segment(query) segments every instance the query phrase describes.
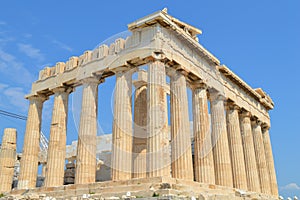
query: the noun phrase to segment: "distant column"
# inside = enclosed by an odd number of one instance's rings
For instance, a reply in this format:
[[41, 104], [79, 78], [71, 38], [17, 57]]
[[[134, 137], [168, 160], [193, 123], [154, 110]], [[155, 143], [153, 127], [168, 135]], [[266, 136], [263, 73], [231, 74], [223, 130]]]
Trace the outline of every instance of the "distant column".
[[46, 99], [45, 97], [37, 96], [33, 96], [28, 98], [30, 102], [27, 121], [23, 149], [22, 158], [20, 164], [20, 173], [18, 181], [18, 189], [30, 189], [36, 187], [36, 183], [38, 171], [38, 156], [40, 148], [40, 143], [41, 121], [43, 103]]
[[194, 138], [194, 158], [195, 162], [194, 166], [195, 176], [196, 181], [204, 183], [215, 184], [215, 177], [213, 156], [211, 138], [210, 121], [208, 109], [207, 86], [203, 84], [200, 84], [193, 86], [193, 116]]
[[43, 167], [42, 168], [41, 176], [44, 177], [46, 176], [46, 171], [47, 163], [41, 163], [39, 164]]
[[146, 178], [146, 164], [147, 142], [147, 72], [143, 71], [138, 71], [138, 79], [133, 83], [135, 87], [134, 110], [134, 125], [133, 148], [133, 160], [132, 169], [133, 167], [132, 173], [133, 171], [132, 178]]
[[247, 184], [245, 166], [244, 156], [243, 149], [241, 134], [240, 124], [239, 119], [239, 107], [237, 106], [233, 103], [228, 102], [226, 106], [227, 110], [226, 114], [227, 126], [228, 139], [231, 158], [233, 177], [233, 184], [234, 188], [242, 189], [243, 190], [247, 190]]
[[166, 84], [166, 76], [165, 67], [164, 63], [156, 60], [152, 62], [148, 65], [148, 76], [147, 99], [147, 110], [148, 114], [147, 121], [147, 151], [147, 177], [154, 177], [165, 176], [170, 177], [170, 155], [169, 148], [168, 125], [168, 121], [167, 102], [166, 91], [164, 88]]
[[191, 145], [190, 130], [188, 108], [188, 101], [186, 83], [186, 77], [181, 73], [185, 72], [174, 71], [170, 78], [170, 83], [171, 105], [171, 121], [172, 155], [172, 177], [175, 178], [189, 180], [193, 181], [193, 169], [192, 154]]
[[114, 99], [114, 117], [113, 126], [112, 157], [111, 172], [112, 180], [127, 180], [131, 179], [132, 157], [132, 108], [131, 103], [132, 81], [132, 76], [131, 72], [127, 72], [121, 70], [116, 72], [116, 81]]
[[96, 147], [97, 125], [97, 120], [98, 98], [98, 86], [101, 81], [97, 78], [89, 78], [84, 80], [83, 84], [82, 103], [80, 121], [79, 131], [78, 136], [77, 157], [76, 162], [76, 169], [75, 184], [83, 184], [92, 183], [96, 181]]
[[261, 192], [260, 187], [258, 172], [255, 155], [254, 149], [254, 145], [253, 141], [251, 123], [250, 116], [251, 116], [249, 112], [243, 111], [240, 115], [241, 132], [242, 136], [243, 145], [245, 162], [247, 181], [248, 190], [250, 191], [257, 192]]
[[252, 127], [254, 146], [256, 158], [256, 161], [258, 169], [259, 181], [260, 179], [261, 192], [267, 194], [271, 194], [270, 181], [269, 176], [269, 172], [267, 166], [264, 148], [263, 137], [262, 135], [261, 122], [255, 119], [255, 120], [252, 121]]
[[265, 153], [266, 160], [267, 166], [269, 173], [271, 190], [271, 194], [274, 196], [278, 196], [278, 187], [277, 182], [276, 173], [275, 169], [273, 156], [272, 149], [269, 132], [269, 126], [263, 126], [262, 133], [263, 131], [263, 138]]
[[10, 192], [12, 188], [13, 179], [14, 173], [14, 169], [16, 158], [16, 142], [17, 134], [16, 129], [10, 128], [5, 128], [2, 140], [2, 145], [0, 151], [0, 193]]
[[221, 95], [221, 94], [217, 92], [212, 92], [214, 93], [210, 93], [211, 107], [211, 111], [212, 133], [212, 141], [216, 144], [213, 148], [214, 161], [216, 184], [219, 185], [231, 187], [233, 186], [232, 173], [228, 141], [226, 125], [226, 121], [224, 103], [225, 97]]
[[45, 176], [44, 187], [49, 187], [60, 186], [64, 184], [64, 173], [66, 153], [66, 143], [67, 127], [68, 105], [68, 99], [70, 91], [66, 88], [62, 87], [63, 88], [56, 88], [53, 92], [55, 93], [54, 98], [54, 102], [52, 114], [52, 121], [50, 131], [49, 147], [48, 149], [46, 171]]

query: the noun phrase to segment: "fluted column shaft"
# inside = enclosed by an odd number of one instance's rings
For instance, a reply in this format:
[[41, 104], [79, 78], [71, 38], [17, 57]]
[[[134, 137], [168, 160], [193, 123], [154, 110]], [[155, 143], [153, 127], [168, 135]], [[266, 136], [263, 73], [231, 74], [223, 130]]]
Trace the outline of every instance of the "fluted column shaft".
[[112, 175], [112, 180], [126, 180], [131, 179], [132, 153], [132, 113], [131, 102], [132, 80], [132, 76], [131, 72], [118, 71], [116, 74], [116, 81], [114, 101], [114, 111], [113, 134], [112, 159]]
[[44, 177], [46, 176], [46, 167], [47, 167], [46, 163], [43, 163], [41, 164], [42, 166], [41, 176]]
[[241, 134], [240, 124], [239, 119], [239, 107], [238, 107], [232, 103], [227, 103], [226, 109], [227, 107], [226, 117], [227, 129], [229, 146], [231, 158], [232, 167], [233, 179], [233, 186], [238, 189], [247, 190], [247, 184], [245, 166], [244, 156], [243, 149]]
[[134, 84], [136, 88], [135, 90], [134, 111], [134, 126], [133, 149], [133, 164], [132, 169], [133, 167], [133, 172], [132, 177], [135, 178], [146, 178], [147, 171], [146, 166], [147, 141], [147, 83], [145, 82], [138, 81], [134, 83]]
[[215, 184], [215, 177], [213, 156], [211, 138], [210, 121], [208, 109], [207, 88], [203, 85], [195, 86], [193, 90], [193, 116], [194, 138], [194, 162], [195, 180], [204, 183]]
[[214, 162], [215, 172], [216, 184], [219, 185], [231, 187], [233, 186], [232, 173], [228, 140], [226, 126], [226, 121], [224, 103], [224, 97], [220, 94], [215, 92], [210, 94], [211, 106], [211, 111], [212, 133], [212, 142], [215, 144], [213, 148]]
[[80, 121], [78, 137], [77, 155], [76, 164], [76, 169], [75, 184], [83, 184], [92, 183], [96, 181], [96, 147], [97, 125], [97, 120], [98, 98], [98, 86], [100, 82], [97, 78], [91, 78], [84, 80], [83, 84], [82, 101]]
[[29, 98], [30, 103], [29, 108], [25, 135], [23, 149], [22, 158], [20, 164], [20, 173], [18, 181], [18, 189], [30, 189], [36, 187], [36, 182], [38, 171], [38, 156], [40, 148], [40, 141], [41, 123], [42, 109], [45, 98], [39, 96], [35, 96]]
[[13, 179], [15, 162], [16, 160], [16, 142], [17, 134], [16, 129], [10, 128], [5, 128], [2, 140], [2, 145], [0, 151], [0, 193], [10, 192], [12, 188]]
[[168, 128], [167, 103], [166, 92], [164, 88], [166, 83], [166, 77], [165, 66], [162, 62], [158, 61], [153, 61], [148, 66], [148, 74], [147, 107], [148, 114], [147, 119], [147, 159], [147, 176], [150, 177], [166, 176], [170, 177], [170, 158], [169, 147]]
[[171, 121], [172, 155], [172, 177], [175, 178], [189, 180], [193, 180], [193, 168], [192, 155], [190, 133], [189, 121], [188, 108], [188, 103], [186, 83], [186, 79], [184, 75], [177, 71], [173, 72], [170, 78], [171, 107]]
[[273, 156], [272, 149], [269, 132], [269, 128], [268, 127], [264, 127], [262, 131], [263, 131], [263, 140], [265, 152], [265, 155], [267, 166], [269, 172], [270, 184], [271, 190], [271, 194], [274, 196], [278, 196], [278, 187], [277, 182], [276, 173], [275, 169]]
[[243, 145], [244, 152], [245, 164], [246, 173], [248, 190], [250, 191], [257, 192], [261, 192], [260, 187], [258, 172], [256, 163], [256, 159], [255, 155], [254, 148], [251, 125], [250, 114], [249, 112], [242, 112], [240, 115], [240, 120], [241, 130]]
[[264, 148], [262, 133], [261, 124], [262, 123], [257, 120], [253, 120], [252, 122], [252, 126], [253, 136], [254, 146], [258, 171], [259, 178], [260, 182], [261, 192], [267, 194], [271, 194], [270, 184], [269, 173], [267, 166]]
[[68, 101], [69, 91], [66, 91], [66, 88], [58, 88], [54, 90], [55, 93], [54, 98], [54, 102], [52, 114], [52, 120], [50, 130], [49, 148], [48, 149], [46, 171], [45, 176], [44, 187], [60, 186], [64, 184], [64, 172], [66, 153], [66, 141], [67, 127], [68, 105]]

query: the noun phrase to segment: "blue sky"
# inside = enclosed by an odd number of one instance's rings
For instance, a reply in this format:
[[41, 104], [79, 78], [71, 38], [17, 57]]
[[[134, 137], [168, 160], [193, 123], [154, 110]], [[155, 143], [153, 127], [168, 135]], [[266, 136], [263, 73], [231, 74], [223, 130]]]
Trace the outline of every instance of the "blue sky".
[[[200, 37], [200, 43], [220, 59], [221, 63], [225, 64], [254, 88], [261, 87], [272, 97], [275, 103], [275, 109], [270, 112], [272, 125], [271, 134], [279, 185], [281, 193], [285, 195], [300, 195], [300, 177], [299, 168], [300, 164], [299, 145], [300, 138], [299, 77], [300, 69], [298, 60], [300, 56], [300, 2], [290, 0], [284, 1], [274, 0], [252, 1], [215, 1], [173, 1], [169, 0], [161, 1], [157, 0], [147, 1], [143, 0], [119, 1], [60, 1], [56, 0], [48, 1], [1, 1], [0, 15], [0, 109], [23, 115], [27, 114], [28, 102], [22, 97], [30, 91], [31, 83], [37, 79], [39, 70], [48, 65], [53, 65], [59, 61], [65, 61], [71, 56], [81, 55], [86, 49], [92, 49], [109, 37], [115, 34], [126, 30], [128, 23], [168, 6], [170, 14], [190, 24], [202, 29], [203, 33]], [[99, 108], [102, 112], [99, 119], [103, 132], [111, 132], [111, 124], [106, 123], [107, 116], [111, 116], [110, 97], [113, 86], [100, 87], [99, 93], [107, 97], [99, 100]], [[21, 151], [26, 122], [0, 116], [0, 128], [1, 136], [5, 127], [15, 127], [18, 131], [18, 150]], [[43, 132], [48, 135], [51, 118], [52, 98], [44, 105], [43, 122]], [[68, 142], [77, 137], [75, 125], [72, 114], [70, 113], [68, 127]], [[80, 89], [70, 97], [70, 111], [76, 110]], [[115, 79], [111, 78], [107, 82], [113, 83]]]

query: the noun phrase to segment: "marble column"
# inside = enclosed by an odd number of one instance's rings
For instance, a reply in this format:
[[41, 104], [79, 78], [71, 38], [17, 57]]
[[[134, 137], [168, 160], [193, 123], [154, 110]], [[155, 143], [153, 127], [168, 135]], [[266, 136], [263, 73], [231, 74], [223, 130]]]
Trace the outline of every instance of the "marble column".
[[82, 101], [80, 121], [78, 137], [77, 155], [76, 164], [76, 169], [75, 184], [83, 184], [92, 183], [96, 181], [96, 148], [97, 126], [97, 120], [98, 98], [98, 86], [101, 81], [98, 78], [94, 77], [83, 80], [83, 84]]
[[36, 187], [36, 183], [38, 172], [38, 156], [40, 149], [40, 143], [41, 121], [43, 103], [46, 99], [45, 97], [37, 96], [33, 96], [28, 98], [30, 102], [27, 121], [24, 141], [22, 157], [20, 164], [20, 173], [18, 181], [18, 189], [30, 189]]
[[269, 172], [270, 184], [271, 190], [271, 194], [274, 196], [278, 196], [278, 187], [277, 182], [276, 173], [275, 169], [273, 156], [272, 149], [269, 132], [269, 126], [263, 126], [262, 133], [263, 131], [263, 141], [264, 145], [265, 155], [267, 166]]
[[166, 74], [165, 67], [164, 63], [156, 60], [148, 64], [148, 74], [147, 107], [148, 114], [147, 119], [147, 172], [147, 177], [157, 177], [161, 176], [170, 177], [170, 155], [169, 148], [168, 125], [168, 120], [167, 103], [166, 92], [164, 88], [166, 84]]
[[186, 79], [182, 72], [176, 71], [174, 70], [170, 76], [170, 98], [171, 102], [170, 106], [171, 114], [171, 132], [172, 166], [172, 177], [178, 179], [193, 180], [193, 169], [192, 156], [191, 143], [189, 122], [188, 105], [188, 101], [186, 83]]
[[211, 92], [210, 95], [211, 116], [212, 128], [212, 143], [214, 144], [213, 149], [214, 160], [215, 176], [216, 180], [215, 181], [217, 185], [232, 187], [233, 186], [232, 171], [231, 167], [230, 154], [229, 150], [227, 133], [225, 112], [224, 103], [225, 98], [221, 94], [217, 92]]
[[260, 187], [258, 172], [255, 155], [254, 148], [252, 133], [251, 122], [250, 117], [250, 113], [246, 111], [242, 111], [240, 114], [240, 120], [241, 132], [243, 144], [245, 162], [245, 166], [246, 172], [247, 181], [248, 191], [259, 192], [261, 192]]
[[253, 121], [252, 119], [252, 127], [254, 146], [255, 152], [259, 178], [260, 182], [261, 192], [265, 194], [271, 194], [270, 181], [269, 176], [269, 172], [267, 166], [264, 148], [264, 146], [262, 134], [261, 122], [258, 120], [254, 119]]
[[132, 178], [146, 178], [147, 171], [146, 168], [146, 164], [147, 142], [147, 72], [143, 71], [138, 71], [138, 79], [132, 83], [135, 85], [134, 108], [134, 124], [133, 149], [133, 153], [132, 174]]
[[210, 120], [209, 115], [208, 108], [207, 89], [206, 85], [200, 83], [200, 84], [193, 86], [193, 92], [192, 96], [193, 106], [193, 116], [194, 138], [194, 164], [195, 180], [198, 182], [213, 184], [215, 184], [215, 177], [213, 156], [211, 138]]
[[49, 187], [60, 186], [64, 184], [64, 172], [66, 153], [66, 141], [67, 127], [68, 105], [68, 100], [70, 89], [64, 87], [53, 89], [54, 95], [54, 102], [52, 114], [52, 120], [50, 130], [49, 149], [48, 147], [47, 162], [45, 176], [44, 187]]
[[238, 189], [247, 190], [247, 181], [246, 177], [245, 164], [243, 148], [242, 142], [240, 125], [239, 118], [239, 110], [240, 108], [233, 103], [232, 102], [228, 102], [226, 106], [226, 111], [227, 109], [226, 116], [227, 130], [229, 146], [231, 158], [232, 167], [233, 179], [233, 187]]
[[132, 73], [129, 71], [124, 71], [120, 70], [116, 72], [116, 81], [114, 97], [114, 110], [113, 133], [112, 149], [111, 172], [112, 180], [126, 180], [131, 179], [132, 157], [132, 108], [131, 103], [132, 81]]
[[0, 151], [0, 194], [3, 193], [10, 192], [12, 188], [13, 179], [14, 173], [14, 169], [16, 158], [16, 146], [17, 134], [16, 129], [10, 128], [5, 128], [2, 140], [2, 145]]
[[47, 163], [41, 163], [39, 164], [43, 167], [42, 168], [41, 176], [44, 177], [46, 176], [46, 173]]

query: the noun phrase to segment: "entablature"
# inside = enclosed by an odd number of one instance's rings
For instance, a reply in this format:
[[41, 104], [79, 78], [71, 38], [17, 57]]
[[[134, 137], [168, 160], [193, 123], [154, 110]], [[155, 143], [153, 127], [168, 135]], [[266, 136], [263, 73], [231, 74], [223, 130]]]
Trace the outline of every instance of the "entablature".
[[229, 79], [233, 81], [235, 83], [250, 95], [253, 97], [264, 106], [267, 110], [271, 110], [274, 108], [274, 104], [272, 100], [261, 88], [255, 89], [252, 88], [233, 72], [227, 67], [224, 65], [218, 67], [219, 71], [225, 76]]

